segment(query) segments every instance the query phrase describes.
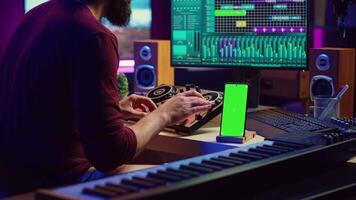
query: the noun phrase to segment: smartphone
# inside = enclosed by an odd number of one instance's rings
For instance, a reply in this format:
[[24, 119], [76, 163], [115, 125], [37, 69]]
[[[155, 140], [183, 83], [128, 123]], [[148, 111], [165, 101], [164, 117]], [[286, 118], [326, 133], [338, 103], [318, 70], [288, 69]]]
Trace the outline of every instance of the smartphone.
[[222, 117], [221, 121], [220, 136], [225, 137], [243, 137], [245, 133], [246, 118], [247, 108], [248, 90], [249, 86], [245, 83], [227, 83], [225, 85], [223, 105]]

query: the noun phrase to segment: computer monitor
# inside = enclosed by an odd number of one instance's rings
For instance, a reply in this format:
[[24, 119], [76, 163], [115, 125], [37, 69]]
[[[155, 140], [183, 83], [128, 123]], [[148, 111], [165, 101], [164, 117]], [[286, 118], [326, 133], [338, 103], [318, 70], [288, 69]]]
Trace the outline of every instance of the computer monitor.
[[[119, 42], [120, 50], [120, 60], [128, 60], [133, 59], [133, 42], [136, 40], [149, 39], [151, 35], [152, 12], [151, 9], [151, 0], [132, 0], [131, 5], [132, 9], [132, 13], [130, 22], [127, 27], [118, 27], [111, 24], [108, 20], [104, 18], [101, 23], [111, 30], [117, 37]], [[30, 10], [36, 6], [40, 4], [49, 1], [47, 0], [24, 0], [25, 12], [26, 14]], [[132, 63], [131, 61], [126, 63]]]
[[309, 4], [308, 0], [171, 0], [172, 25], [171, 29], [172, 43], [172, 53], [171, 60], [173, 66], [182, 67], [190, 67], [237, 68], [244, 67], [251, 68], [300, 69], [307, 69], [307, 54], [309, 43], [308, 30], [308, 18]]

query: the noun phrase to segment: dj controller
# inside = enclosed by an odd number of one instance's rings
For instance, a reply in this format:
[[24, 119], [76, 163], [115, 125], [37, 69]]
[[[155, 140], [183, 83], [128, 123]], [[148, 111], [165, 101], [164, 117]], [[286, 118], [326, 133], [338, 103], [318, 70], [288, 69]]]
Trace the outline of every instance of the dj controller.
[[191, 116], [182, 124], [169, 127], [169, 128], [174, 130], [180, 133], [192, 134], [198, 129], [207, 123], [222, 112], [223, 98], [223, 93], [215, 91], [201, 89], [197, 86], [193, 84], [189, 84], [182, 86], [162, 85], [148, 92], [147, 95], [158, 107], [174, 96], [180, 93], [187, 91], [194, 90], [201, 94], [206, 100], [214, 102], [212, 107], [209, 111]]

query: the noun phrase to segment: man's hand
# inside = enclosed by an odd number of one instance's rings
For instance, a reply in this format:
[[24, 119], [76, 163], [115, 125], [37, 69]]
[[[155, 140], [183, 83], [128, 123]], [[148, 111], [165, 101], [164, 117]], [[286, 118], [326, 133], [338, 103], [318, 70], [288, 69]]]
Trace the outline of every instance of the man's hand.
[[194, 114], [200, 113], [208, 111], [211, 107], [212, 106], [212, 102], [205, 100], [201, 94], [193, 90], [192, 90], [182, 93], [181, 93], [173, 97], [166, 102], [157, 109], [157, 111], [161, 112], [167, 119], [167, 121], [168, 125], [172, 125], [179, 124], [183, 122], [190, 116]]
[[121, 111], [124, 115], [124, 118], [129, 119], [140, 119], [142, 118], [157, 108], [155, 104], [150, 98], [133, 94], [125, 98], [119, 102], [119, 106], [121, 110]]

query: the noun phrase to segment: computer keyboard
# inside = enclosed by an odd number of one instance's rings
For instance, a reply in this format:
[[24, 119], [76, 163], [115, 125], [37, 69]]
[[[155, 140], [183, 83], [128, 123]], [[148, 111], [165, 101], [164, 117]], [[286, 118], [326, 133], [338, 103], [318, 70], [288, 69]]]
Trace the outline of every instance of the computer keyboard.
[[294, 133], [297, 132], [311, 132], [318, 133], [329, 132], [335, 129], [337, 127], [325, 122], [321, 121], [317, 119], [305, 116], [305, 115], [284, 110], [280, 109], [269, 109], [271, 110], [266, 110], [249, 113], [248, 116], [249, 118], [266, 124], [282, 130], [286, 132]]

